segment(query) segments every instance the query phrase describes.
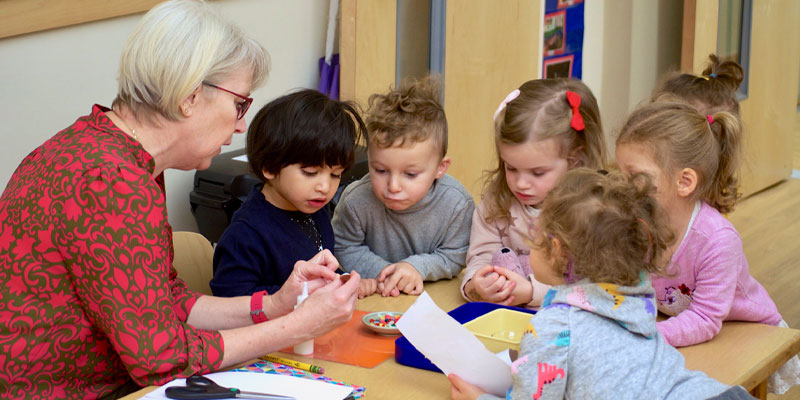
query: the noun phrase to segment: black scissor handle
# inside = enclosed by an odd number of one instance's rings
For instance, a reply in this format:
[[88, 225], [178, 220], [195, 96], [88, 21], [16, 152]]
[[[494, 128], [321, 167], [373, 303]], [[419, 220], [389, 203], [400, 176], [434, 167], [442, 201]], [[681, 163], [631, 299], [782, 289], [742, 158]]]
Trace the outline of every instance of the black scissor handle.
[[217, 384], [210, 379], [200, 375], [193, 375], [186, 379], [186, 386], [176, 386], [170, 387], [165, 390], [166, 397], [174, 399], [213, 399], [234, 398], [241, 392], [237, 389], [233, 388], [226, 388]]

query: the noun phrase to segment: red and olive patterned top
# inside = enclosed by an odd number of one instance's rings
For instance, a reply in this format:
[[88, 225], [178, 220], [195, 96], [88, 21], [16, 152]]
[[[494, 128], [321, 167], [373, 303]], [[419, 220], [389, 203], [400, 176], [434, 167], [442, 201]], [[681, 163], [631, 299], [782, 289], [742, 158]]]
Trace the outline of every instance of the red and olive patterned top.
[[105, 113], [109, 109], [94, 105], [91, 115], [81, 118], [28, 155], [14, 173], [0, 199], [0, 398], [102, 398], [133, 381], [141, 386], [165, 383], [175, 378], [216, 370], [222, 362], [223, 342], [219, 332], [196, 329], [185, 322], [199, 295], [188, 291], [173, 267], [172, 229], [167, 219], [163, 175], [153, 176], [154, 160], [138, 143], [114, 126]]

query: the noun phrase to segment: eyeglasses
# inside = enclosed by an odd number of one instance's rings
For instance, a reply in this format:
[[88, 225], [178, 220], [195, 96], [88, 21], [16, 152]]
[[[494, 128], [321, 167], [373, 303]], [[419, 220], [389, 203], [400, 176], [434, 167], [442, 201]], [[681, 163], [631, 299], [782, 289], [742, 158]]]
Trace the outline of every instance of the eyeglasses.
[[237, 119], [242, 119], [248, 110], [250, 106], [253, 101], [253, 98], [244, 96], [235, 92], [229, 90], [216, 85], [205, 82], [203, 84], [217, 89], [231, 94], [235, 96], [244, 100], [244, 101], [236, 104], [237, 114]]

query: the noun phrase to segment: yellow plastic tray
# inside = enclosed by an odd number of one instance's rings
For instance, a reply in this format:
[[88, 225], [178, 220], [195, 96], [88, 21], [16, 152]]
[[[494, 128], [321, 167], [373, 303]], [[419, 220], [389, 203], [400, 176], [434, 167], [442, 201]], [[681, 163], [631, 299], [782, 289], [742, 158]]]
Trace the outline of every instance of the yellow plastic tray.
[[533, 315], [528, 313], [505, 309], [497, 309], [476, 318], [462, 325], [472, 332], [490, 351], [496, 353], [509, 349], [518, 350], [523, 333]]

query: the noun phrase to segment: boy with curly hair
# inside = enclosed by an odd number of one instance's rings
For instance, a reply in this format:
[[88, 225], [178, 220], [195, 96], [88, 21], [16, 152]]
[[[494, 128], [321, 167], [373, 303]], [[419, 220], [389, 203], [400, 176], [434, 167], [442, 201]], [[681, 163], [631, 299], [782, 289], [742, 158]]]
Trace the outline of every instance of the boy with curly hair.
[[385, 94], [375, 94], [370, 97], [367, 124], [367, 146], [369, 173], [347, 187], [341, 196], [332, 221], [335, 237], [335, 251], [343, 269], [358, 271], [363, 276], [359, 298], [378, 292], [384, 296], [397, 296], [401, 293], [417, 295], [423, 291], [423, 282], [456, 277], [463, 267], [468, 247], [474, 200], [460, 182], [445, 173], [451, 161], [447, 155], [447, 123], [444, 110], [439, 100], [441, 88], [439, 81], [430, 77], [422, 80], [409, 80]]

